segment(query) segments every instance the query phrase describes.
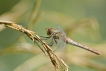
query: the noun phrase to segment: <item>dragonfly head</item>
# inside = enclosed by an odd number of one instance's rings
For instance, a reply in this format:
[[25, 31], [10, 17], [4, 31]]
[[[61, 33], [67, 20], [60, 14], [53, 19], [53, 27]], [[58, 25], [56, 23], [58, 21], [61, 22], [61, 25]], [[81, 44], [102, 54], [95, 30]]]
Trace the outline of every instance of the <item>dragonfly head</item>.
[[47, 35], [50, 36], [52, 35], [53, 28], [46, 28]]

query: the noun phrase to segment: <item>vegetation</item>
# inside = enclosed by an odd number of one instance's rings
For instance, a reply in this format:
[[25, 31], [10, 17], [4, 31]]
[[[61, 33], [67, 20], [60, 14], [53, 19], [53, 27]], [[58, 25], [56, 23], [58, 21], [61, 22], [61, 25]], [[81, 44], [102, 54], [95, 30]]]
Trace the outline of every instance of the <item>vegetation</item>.
[[[11, 0], [11, 2], [2, 0], [0, 0], [0, 10], [1, 8], [0, 15], [1, 13], [0, 20], [0, 48], [0, 71], [52, 71], [56, 70], [67, 71], [68, 66], [69, 67], [69, 71], [106, 71], [106, 60], [105, 55], [106, 53], [104, 47], [106, 46], [105, 43], [105, 38], [106, 40], [105, 33], [105, 15], [105, 11], [106, 1], [104, 0], [98, 1], [100, 0], [91, 0], [93, 1], [88, 0], [84, 1], [85, 0], [80, 0], [76, 2], [76, 0], [66, 0], [68, 1], [60, 0], [22, 0], [14, 1], [16, 0]], [[82, 49], [69, 45], [67, 45], [67, 47], [64, 51], [58, 52], [52, 52], [52, 48], [54, 50], [56, 46], [50, 47], [46, 44], [50, 41], [42, 41], [39, 36], [47, 36], [45, 28], [51, 27], [55, 29], [58, 27], [55, 24], [55, 22], [59, 22], [58, 23], [63, 29], [67, 35], [67, 36], [76, 41], [80, 43], [88, 46], [97, 50], [102, 54], [99, 56]], [[44, 50], [39, 50], [42, 48]]]

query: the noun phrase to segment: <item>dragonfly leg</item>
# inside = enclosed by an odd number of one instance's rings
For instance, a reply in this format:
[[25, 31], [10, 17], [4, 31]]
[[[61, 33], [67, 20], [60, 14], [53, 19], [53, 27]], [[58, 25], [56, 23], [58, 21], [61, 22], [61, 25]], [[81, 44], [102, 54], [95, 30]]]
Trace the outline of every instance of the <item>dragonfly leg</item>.
[[40, 36], [42, 40], [47, 40], [52, 37], [48, 37]]
[[57, 45], [57, 42], [55, 38], [54, 40]]
[[52, 41], [48, 44], [49, 46], [53, 46], [53, 39], [52, 37]]

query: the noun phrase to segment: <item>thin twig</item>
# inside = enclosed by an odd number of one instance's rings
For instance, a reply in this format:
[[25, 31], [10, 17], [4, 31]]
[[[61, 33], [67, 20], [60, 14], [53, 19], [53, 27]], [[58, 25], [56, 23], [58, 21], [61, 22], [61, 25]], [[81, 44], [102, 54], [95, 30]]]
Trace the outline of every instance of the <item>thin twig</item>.
[[[58, 57], [46, 43], [42, 40], [41, 39], [36, 33], [35, 35], [35, 32], [25, 29], [23, 26], [15, 24], [15, 23], [7, 21], [0, 21], [0, 24], [4, 24], [5, 26], [13, 29], [21, 32], [26, 34], [35, 44], [37, 44], [38, 47], [45, 53], [46, 52], [51, 60], [51, 61], [54, 66], [56, 71], [60, 71], [60, 67], [61, 68], [59, 65], [59, 63], [63, 65], [64, 66], [63, 71], [68, 71], [68, 67], [63, 60]], [[43, 50], [38, 44], [38, 42], [41, 43], [44, 48]]]

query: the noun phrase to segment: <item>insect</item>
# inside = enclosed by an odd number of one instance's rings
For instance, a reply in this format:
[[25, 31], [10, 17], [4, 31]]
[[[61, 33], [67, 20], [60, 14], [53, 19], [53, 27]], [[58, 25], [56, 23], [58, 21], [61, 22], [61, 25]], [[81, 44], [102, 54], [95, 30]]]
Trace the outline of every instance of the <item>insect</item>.
[[53, 42], [55, 42], [57, 46], [57, 48], [53, 51], [57, 51], [65, 49], [66, 45], [67, 44], [68, 44], [79, 47], [91, 52], [96, 54], [99, 55], [101, 54], [98, 52], [98, 51], [83, 45], [78, 43], [74, 41], [68, 37], [66, 37], [66, 35], [64, 31], [60, 28], [61, 27], [57, 25], [58, 29], [59, 30], [55, 30], [52, 28], [47, 28], [46, 30], [48, 37], [44, 37], [44, 38], [48, 38], [46, 39], [51, 38], [52, 39], [51, 43], [48, 45], [53, 46]]

